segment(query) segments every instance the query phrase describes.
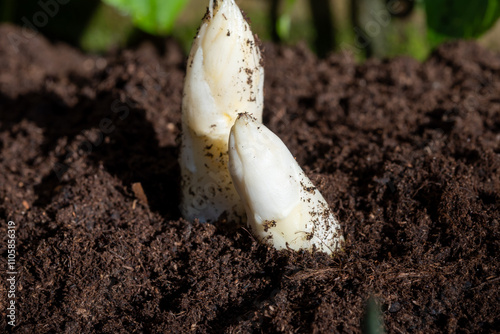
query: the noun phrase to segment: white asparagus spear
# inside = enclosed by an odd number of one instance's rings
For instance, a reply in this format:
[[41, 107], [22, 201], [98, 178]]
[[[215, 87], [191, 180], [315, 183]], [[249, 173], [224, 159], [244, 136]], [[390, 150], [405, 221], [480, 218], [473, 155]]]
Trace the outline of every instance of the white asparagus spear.
[[312, 250], [314, 246], [319, 250], [330, 254], [340, 249], [343, 239], [340, 226], [323, 197], [307, 177], [285, 145], [275, 134], [248, 114], [240, 114], [231, 130], [229, 141], [229, 168], [235, 187], [244, 203], [247, 215], [247, 223], [253, 234], [261, 240], [265, 240], [278, 249], [289, 248], [296, 250], [303, 249]]
[[227, 166], [228, 161], [227, 146], [230, 130], [239, 112], [249, 112], [261, 122], [262, 117], [264, 72], [260, 52], [249, 26], [234, 0], [210, 0], [209, 7], [192, 47], [188, 61], [182, 104], [182, 142], [180, 156], [180, 163], [182, 178], [182, 193], [181, 212], [185, 219], [192, 220], [197, 217], [202, 222], [215, 220], [222, 217], [232, 221], [241, 222], [245, 219], [244, 208], [234, 188]]

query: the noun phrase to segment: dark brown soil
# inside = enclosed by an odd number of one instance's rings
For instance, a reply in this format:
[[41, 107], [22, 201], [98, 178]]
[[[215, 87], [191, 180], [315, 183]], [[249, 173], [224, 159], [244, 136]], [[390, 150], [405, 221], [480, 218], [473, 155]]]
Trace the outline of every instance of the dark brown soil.
[[[374, 295], [381, 305], [384, 324], [390, 333], [490, 333], [500, 329], [499, 259], [500, 183], [500, 56], [463, 41], [440, 47], [424, 64], [404, 57], [387, 61], [371, 60], [358, 66], [350, 56], [334, 55], [322, 61], [305, 49], [266, 45], [266, 82], [265, 123], [282, 138], [331, 205], [342, 224], [347, 242], [344, 252], [333, 259], [325, 255], [273, 250], [257, 243], [245, 229], [221, 224], [200, 224], [179, 219], [179, 168], [177, 163], [180, 110], [185, 58], [176, 43], [167, 40], [162, 51], [148, 44], [103, 58], [84, 55], [64, 45], [52, 45], [40, 36], [21, 40], [18, 53], [8, 38], [23, 31], [0, 25], [0, 233], [7, 235], [7, 220], [16, 222], [17, 250], [16, 333], [262, 333], [358, 332], [368, 296]], [[2, 238], [1, 330], [10, 329], [6, 319], [7, 291], [7, 237]]]

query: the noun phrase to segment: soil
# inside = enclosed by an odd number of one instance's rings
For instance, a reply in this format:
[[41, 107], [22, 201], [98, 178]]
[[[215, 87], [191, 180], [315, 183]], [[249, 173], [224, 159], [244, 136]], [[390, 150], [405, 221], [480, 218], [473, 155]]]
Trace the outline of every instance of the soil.
[[[368, 298], [373, 295], [380, 306], [386, 330], [391, 333], [491, 333], [500, 329], [499, 258], [500, 176], [500, 56], [469, 42], [459, 41], [439, 47], [423, 64], [409, 58], [370, 60], [358, 65], [349, 54], [335, 54], [320, 60], [304, 47], [266, 45], [265, 124], [282, 138], [336, 213], [347, 239], [344, 251], [334, 257], [287, 250], [277, 251], [256, 241], [245, 228], [234, 228], [229, 221], [205, 225], [180, 218], [178, 157], [182, 87], [186, 57], [174, 41], [166, 39], [160, 48], [146, 42], [135, 49], [111, 53], [105, 57], [85, 55], [69, 46], [47, 42], [42, 36], [26, 37], [20, 28], [2, 24], [0, 33], [0, 198], [2, 273], [0, 327], [19, 333], [324, 333], [328, 332], [359, 333]], [[16, 250], [16, 327], [7, 324], [7, 237], [8, 221], [15, 222]]]

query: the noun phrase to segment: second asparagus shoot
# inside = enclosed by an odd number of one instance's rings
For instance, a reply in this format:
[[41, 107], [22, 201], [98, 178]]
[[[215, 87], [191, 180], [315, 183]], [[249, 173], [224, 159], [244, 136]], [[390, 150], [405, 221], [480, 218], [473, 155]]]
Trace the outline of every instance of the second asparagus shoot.
[[343, 239], [340, 226], [323, 197], [302, 170], [283, 142], [271, 131], [248, 114], [240, 114], [231, 131], [229, 142], [229, 168], [236, 188], [245, 206], [249, 226], [254, 235], [280, 249], [289, 247], [294, 250], [305, 249], [309, 250], [316, 249], [331, 254], [339, 250]]

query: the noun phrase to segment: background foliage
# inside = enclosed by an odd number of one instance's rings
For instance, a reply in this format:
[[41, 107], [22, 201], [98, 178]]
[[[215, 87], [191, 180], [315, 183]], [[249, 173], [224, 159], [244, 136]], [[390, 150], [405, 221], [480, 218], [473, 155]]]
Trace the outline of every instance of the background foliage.
[[132, 18], [134, 24], [148, 33], [161, 35], [170, 33], [178, 16], [187, 4], [187, 0], [102, 0], [106, 3], [113, 6], [118, 9], [121, 10]]
[[429, 30], [429, 36], [434, 45], [450, 38], [474, 38], [479, 36], [485, 32], [493, 26], [500, 16], [500, 0], [482, 0], [478, 1], [456, 0], [426, 0], [426, 6], [427, 22]]
[[[371, 56], [384, 57], [405, 54], [423, 60], [433, 48], [444, 41], [456, 38], [480, 38], [482, 44], [500, 51], [500, 0], [480, 0], [476, 1], [454, 0], [235, 0], [252, 20], [252, 27], [261, 39], [285, 43], [295, 43], [303, 40], [322, 57], [332, 51], [350, 50], [360, 59]], [[105, 52], [113, 48], [129, 46], [143, 39], [158, 36], [173, 35], [188, 50], [209, 0], [0, 0], [0, 19], [36, 29], [55, 40], [62, 40], [92, 52]]]

